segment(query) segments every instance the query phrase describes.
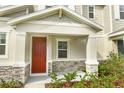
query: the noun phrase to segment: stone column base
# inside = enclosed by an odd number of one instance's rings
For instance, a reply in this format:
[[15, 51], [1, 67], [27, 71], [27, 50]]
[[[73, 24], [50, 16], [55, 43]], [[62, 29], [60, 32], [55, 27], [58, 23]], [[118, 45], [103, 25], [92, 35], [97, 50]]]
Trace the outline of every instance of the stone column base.
[[28, 79], [30, 75], [30, 64], [29, 64], [25, 66], [14, 66], [16, 65], [12, 66], [0, 66], [0, 79], [2, 79], [6, 81], [12, 80], [12, 79], [20, 81], [23, 83], [25, 83]]
[[92, 75], [96, 74], [97, 76], [98, 72], [98, 68], [99, 62], [96, 60], [88, 60], [85, 62], [86, 66], [86, 70], [87, 74], [92, 74]]

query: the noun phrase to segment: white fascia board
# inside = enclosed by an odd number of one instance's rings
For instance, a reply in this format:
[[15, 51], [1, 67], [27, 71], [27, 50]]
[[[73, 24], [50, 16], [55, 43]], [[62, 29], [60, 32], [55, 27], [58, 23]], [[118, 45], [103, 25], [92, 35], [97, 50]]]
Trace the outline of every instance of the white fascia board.
[[104, 29], [103, 28], [102, 26], [96, 23], [95, 23], [84, 17], [79, 15], [76, 13], [70, 10], [65, 8], [66, 7], [63, 7], [63, 11], [64, 11], [70, 14], [71, 15], [75, 16], [76, 18], [85, 23], [88, 25], [95, 27], [100, 30]]
[[2, 15], [10, 11], [10, 10], [14, 10], [13, 9], [25, 6], [26, 5], [19, 5], [17, 6], [11, 6], [0, 9], [0, 15]]
[[124, 33], [124, 31], [119, 32], [115, 33], [114, 33], [110, 35], [109, 34], [109, 38], [114, 37], [121, 35], [123, 35]]
[[52, 7], [54, 8], [50, 8], [45, 10], [38, 11], [34, 13], [29, 14], [25, 16], [19, 17], [9, 20], [8, 24], [12, 25], [15, 24], [22, 22], [26, 20], [29, 20], [33, 18], [38, 18], [36, 17], [40, 16], [47, 14], [50, 14], [50, 12], [56, 11], [60, 8], [56, 7]]

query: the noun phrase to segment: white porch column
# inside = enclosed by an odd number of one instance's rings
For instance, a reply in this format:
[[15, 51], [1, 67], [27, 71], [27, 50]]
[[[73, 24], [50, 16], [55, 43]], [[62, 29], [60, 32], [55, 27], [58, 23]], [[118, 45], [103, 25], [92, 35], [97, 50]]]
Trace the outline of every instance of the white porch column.
[[16, 57], [15, 55], [16, 59], [15, 58], [16, 61], [15, 65], [20, 66], [25, 66], [25, 42], [26, 36], [26, 32], [17, 32], [16, 35]]
[[86, 71], [88, 74], [92, 74], [96, 73], [97, 75], [98, 71], [98, 66], [99, 62], [97, 60], [97, 41], [95, 36], [89, 36], [87, 41], [86, 50], [86, 63], [85, 61], [86, 65]]

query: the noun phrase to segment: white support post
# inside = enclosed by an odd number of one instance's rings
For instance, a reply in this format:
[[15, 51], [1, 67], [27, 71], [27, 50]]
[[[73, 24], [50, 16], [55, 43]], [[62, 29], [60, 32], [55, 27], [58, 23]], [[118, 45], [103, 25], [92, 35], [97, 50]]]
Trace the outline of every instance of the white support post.
[[25, 42], [26, 36], [26, 32], [17, 32], [16, 35], [16, 61], [15, 66], [25, 66]]
[[86, 52], [86, 63], [85, 61], [86, 65], [86, 72], [89, 74], [97, 74], [98, 72], [98, 66], [99, 62], [97, 60], [97, 41], [95, 36], [89, 36], [87, 41]]

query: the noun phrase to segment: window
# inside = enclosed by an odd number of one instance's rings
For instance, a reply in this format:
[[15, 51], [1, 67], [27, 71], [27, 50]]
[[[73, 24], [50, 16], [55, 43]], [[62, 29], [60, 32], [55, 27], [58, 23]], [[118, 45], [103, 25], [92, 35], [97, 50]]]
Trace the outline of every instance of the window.
[[120, 5], [120, 19], [124, 19], [124, 5]]
[[90, 6], [92, 5], [88, 6], [88, 14], [89, 18], [92, 18], [93, 19], [95, 15], [94, 14], [95, 10], [95, 6]]
[[120, 54], [124, 55], [124, 41], [123, 40], [119, 40], [117, 41], [118, 49], [118, 53], [122, 53]]
[[0, 33], [0, 57], [6, 56], [7, 54], [7, 34], [5, 33]]
[[57, 45], [58, 49], [57, 51], [59, 52], [57, 53], [58, 55], [57, 54], [58, 58], [67, 58], [68, 56], [68, 50], [67, 52], [68, 48], [68, 42], [66, 41], [60, 41], [56, 42], [59, 44]]
[[46, 5], [45, 8], [48, 9], [46, 8], [50, 8], [56, 5]]
[[68, 8], [70, 6], [66, 5], [63, 5], [63, 6]]
[[[46, 8], [50, 8], [57, 5], [46, 5], [45, 8], [48, 9]], [[68, 5], [63, 5], [63, 6], [68, 8]]]

